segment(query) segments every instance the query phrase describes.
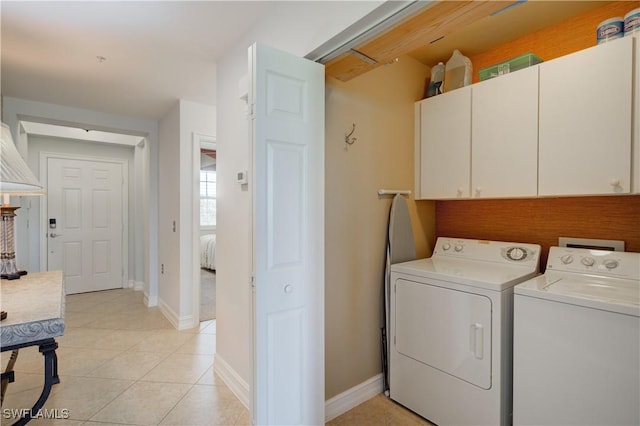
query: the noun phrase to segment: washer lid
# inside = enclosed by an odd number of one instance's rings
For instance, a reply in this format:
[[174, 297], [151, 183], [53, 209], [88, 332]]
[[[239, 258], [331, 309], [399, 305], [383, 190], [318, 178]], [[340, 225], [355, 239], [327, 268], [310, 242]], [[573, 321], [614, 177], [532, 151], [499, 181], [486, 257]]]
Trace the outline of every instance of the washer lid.
[[564, 275], [547, 272], [546, 274], [517, 285], [514, 289], [515, 295], [523, 295], [576, 305], [636, 316], [640, 316], [640, 281], [611, 278], [605, 278], [593, 275]]

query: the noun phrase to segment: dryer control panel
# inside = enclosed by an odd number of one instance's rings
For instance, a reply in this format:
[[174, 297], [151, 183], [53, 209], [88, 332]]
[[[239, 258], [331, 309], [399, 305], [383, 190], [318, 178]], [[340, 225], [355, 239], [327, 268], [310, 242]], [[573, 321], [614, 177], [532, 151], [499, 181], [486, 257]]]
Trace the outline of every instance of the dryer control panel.
[[463, 239], [444, 237], [439, 237], [434, 248], [433, 257], [444, 257], [493, 262], [504, 263], [523, 263], [530, 264], [531, 262], [538, 263], [541, 249], [539, 245], [533, 244], [509, 242], [481, 240]]

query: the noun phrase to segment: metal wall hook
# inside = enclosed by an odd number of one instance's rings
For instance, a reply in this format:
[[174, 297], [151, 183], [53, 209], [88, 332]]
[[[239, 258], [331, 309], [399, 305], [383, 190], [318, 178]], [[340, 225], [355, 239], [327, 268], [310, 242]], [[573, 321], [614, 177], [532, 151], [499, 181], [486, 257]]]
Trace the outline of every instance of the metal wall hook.
[[355, 131], [356, 125], [354, 122], [352, 125], [352, 130], [347, 134], [345, 134], [345, 143], [349, 145], [351, 145], [356, 142], [357, 138], [351, 136], [353, 135]]

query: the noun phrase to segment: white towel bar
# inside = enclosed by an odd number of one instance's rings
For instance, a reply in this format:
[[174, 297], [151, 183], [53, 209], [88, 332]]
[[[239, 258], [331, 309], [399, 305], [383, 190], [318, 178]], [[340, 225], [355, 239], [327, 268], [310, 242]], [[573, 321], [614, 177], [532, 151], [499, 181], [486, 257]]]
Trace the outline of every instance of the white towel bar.
[[408, 190], [395, 190], [379, 189], [378, 191], [378, 195], [394, 195], [398, 194], [405, 195], [410, 195], [412, 191]]

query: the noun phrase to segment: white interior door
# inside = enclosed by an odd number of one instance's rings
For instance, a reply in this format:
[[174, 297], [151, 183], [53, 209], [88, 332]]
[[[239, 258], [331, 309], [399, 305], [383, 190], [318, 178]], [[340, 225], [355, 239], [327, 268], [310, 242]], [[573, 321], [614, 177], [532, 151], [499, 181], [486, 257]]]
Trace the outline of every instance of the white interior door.
[[249, 101], [252, 109], [253, 197], [254, 314], [253, 318], [254, 368], [251, 408], [252, 423], [263, 425], [307, 425], [324, 424], [324, 66], [262, 45], [253, 45], [249, 51], [250, 82]]
[[48, 158], [47, 163], [48, 200], [47, 211], [47, 258], [48, 270], [63, 270], [67, 294], [101, 290], [123, 287], [123, 274], [122, 249], [124, 225], [123, 220], [123, 194], [124, 189], [123, 167], [121, 163], [58, 158]]

